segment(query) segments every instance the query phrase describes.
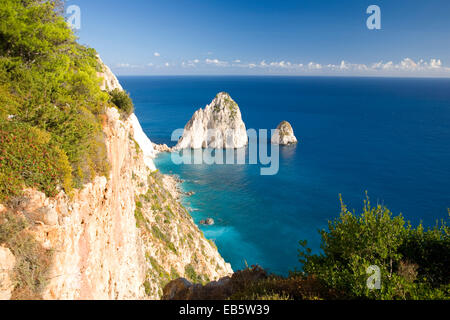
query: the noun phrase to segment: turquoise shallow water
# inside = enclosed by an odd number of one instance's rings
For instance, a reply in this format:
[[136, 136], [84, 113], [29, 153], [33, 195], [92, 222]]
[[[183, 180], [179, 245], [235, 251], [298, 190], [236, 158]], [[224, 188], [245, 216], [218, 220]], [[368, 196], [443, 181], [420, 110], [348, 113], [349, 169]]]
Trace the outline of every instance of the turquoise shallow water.
[[184, 126], [195, 110], [208, 104], [218, 91], [227, 91], [239, 105], [248, 128], [274, 128], [282, 120], [288, 120], [293, 126], [300, 145], [280, 148], [280, 172], [274, 176], [260, 176], [259, 165], [174, 165], [166, 153], [156, 159], [157, 166], [164, 173], [176, 173], [184, 180], [183, 187], [186, 191], [195, 191], [195, 196], [184, 198], [184, 204], [193, 210], [192, 215], [196, 222], [208, 217], [215, 218], [215, 226], [200, 226], [206, 236], [215, 240], [221, 254], [236, 269], [255, 263], [281, 274], [300, 266], [297, 257], [298, 240], [307, 239], [314, 250], [318, 251], [320, 240], [317, 230], [326, 227], [327, 221], [339, 215], [339, 192], [350, 207], [360, 210], [366, 189], [372, 201], [384, 203], [396, 214], [401, 213], [414, 224], [433, 225], [437, 219], [447, 218], [447, 209], [450, 205], [450, 79], [405, 79], [270, 77], [120, 77], [120, 81], [133, 98], [137, 114], [147, 135], [155, 142], [173, 144], [169, 139], [173, 130]]

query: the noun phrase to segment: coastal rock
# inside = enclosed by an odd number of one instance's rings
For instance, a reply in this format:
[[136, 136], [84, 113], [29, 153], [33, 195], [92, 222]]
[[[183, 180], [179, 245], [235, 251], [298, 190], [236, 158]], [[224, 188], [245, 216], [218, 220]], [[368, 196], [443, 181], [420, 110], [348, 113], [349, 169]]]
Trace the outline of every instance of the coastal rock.
[[165, 144], [153, 144], [153, 147], [156, 153], [171, 152], [172, 152], [172, 148], [169, 147]]
[[187, 300], [189, 297], [189, 289], [194, 285], [186, 279], [184, 278], [179, 278], [177, 279], [172, 281], [164, 287], [163, 292], [163, 299], [166, 300]]
[[276, 133], [273, 135], [271, 140], [272, 144], [276, 144], [285, 145], [294, 144], [298, 142], [296, 137], [295, 137], [293, 129], [289, 122], [285, 121], [283, 121], [278, 125]]
[[223, 277], [218, 280], [210, 282], [204, 285], [194, 284], [186, 280], [181, 278], [171, 281], [164, 287], [162, 299], [165, 300], [227, 300], [235, 293], [252, 284], [255, 284], [262, 280], [267, 279], [268, 275], [263, 269], [257, 266], [252, 266], [252, 268], [248, 268], [244, 270], [238, 271], [231, 275]]
[[194, 284], [183, 278], [176, 279], [167, 284], [163, 291], [163, 295], [162, 300], [226, 300], [232, 293], [231, 277], [225, 277], [216, 281], [210, 282], [206, 285]]
[[242, 119], [241, 113], [238, 105], [227, 93], [221, 92], [216, 96], [212, 102], [203, 109], [198, 109], [186, 125], [182, 136], [174, 149], [177, 150], [188, 148], [196, 149], [205, 148], [212, 148], [216, 149], [229, 148], [240, 148], [246, 146], [248, 142], [248, 138], [245, 125]]
[[15, 265], [16, 260], [14, 256], [9, 249], [2, 246], [0, 246], [0, 300], [10, 300], [14, 286], [13, 282], [11, 280], [10, 276], [13, 269]]
[[58, 214], [55, 209], [51, 204], [49, 207], [44, 208], [43, 221], [46, 225], [50, 226], [54, 226], [58, 224]]
[[210, 226], [215, 224], [215, 223], [214, 219], [210, 218], [206, 218], [208, 219], [202, 220], [201, 219], [200, 224], [205, 225], [206, 225]]

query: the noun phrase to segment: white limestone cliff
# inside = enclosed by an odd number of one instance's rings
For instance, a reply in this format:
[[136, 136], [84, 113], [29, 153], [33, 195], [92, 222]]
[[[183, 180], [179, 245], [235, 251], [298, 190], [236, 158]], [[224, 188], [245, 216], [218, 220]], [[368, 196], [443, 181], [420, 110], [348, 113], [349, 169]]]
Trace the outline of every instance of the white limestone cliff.
[[285, 145], [294, 144], [298, 142], [297, 138], [295, 137], [293, 129], [289, 122], [285, 121], [282, 121], [278, 126], [276, 131], [272, 137], [271, 141], [273, 145], [274, 144]]
[[[55, 197], [50, 198], [35, 189], [26, 189], [22, 198], [14, 207], [0, 206], [0, 217], [10, 210], [16, 217], [26, 217], [30, 224], [26, 231], [43, 247], [53, 253], [47, 277], [47, 283], [39, 296], [45, 299], [160, 299], [165, 283], [180, 276], [187, 277], [194, 275], [203, 281], [216, 280], [233, 272], [231, 267], [220, 255], [214, 243], [206, 239], [187, 211], [180, 203], [176, 193], [176, 182], [170, 177], [156, 172], [151, 158], [154, 151], [150, 141], [144, 133], [136, 117], [131, 115], [128, 119], [122, 119], [117, 108], [107, 108], [103, 127], [109, 162], [111, 169], [108, 177], [97, 177], [69, 197], [62, 191]], [[9, 281], [13, 278], [14, 257], [8, 249], [0, 247], [0, 277], [3, 284], [0, 288], [0, 298], [8, 299], [14, 293]], [[106, 80], [111, 83], [111, 77]]]
[[182, 136], [174, 149], [177, 150], [188, 148], [196, 149], [205, 148], [213, 148], [217, 149], [228, 148], [240, 148], [246, 146], [248, 142], [248, 138], [245, 125], [242, 119], [241, 112], [238, 105], [227, 93], [221, 92], [216, 96], [212, 102], [203, 109], [198, 109], [186, 125]]
[[100, 86], [102, 90], [107, 91], [111, 91], [115, 89], [118, 89], [122, 91], [123, 89], [117, 78], [108, 66], [104, 64], [99, 55], [97, 55], [97, 57], [103, 69], [103, 71], [97, 73], [98, 77], [103, 79], [103, 80]]
[[156, 152], [153, 146], [153, 144], [144, 132], [140, 124], [138, 119], [134, 113], [129, 116], [129, 119], [133, 127], [134, 139], [137, 143], [143, 152], [144, 162], [151, 171], [155, 171], [157, 170], [153, 160], [156, 156]]
[[[134, 113], [129, 116], [133, 129], [134, 138], [143, 152], [144, 157], [144, 161], [148, 168], [152, 171], [156, 170], [153, 160], [156, 155], [156, 153], [153, 147], [153, 144], [143, 130], [138, 119]], [[117, 78], [112, 72], [108, 66], [103, 63], [99, 55], [97, 57], [103, 69], [103, 72], [99, 72], [98, 75], [103, 80], [101, 86], [101, 90], [107, 91], [111, 91], [117, 89], [123, 92], [123, 88]]]

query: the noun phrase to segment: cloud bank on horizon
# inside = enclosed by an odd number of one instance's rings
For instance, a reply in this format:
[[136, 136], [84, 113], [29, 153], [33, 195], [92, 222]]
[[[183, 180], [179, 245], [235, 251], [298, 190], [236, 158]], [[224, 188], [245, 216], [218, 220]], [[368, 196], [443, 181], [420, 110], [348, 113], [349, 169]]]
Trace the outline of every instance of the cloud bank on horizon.
[[159, 64], [149, 63], [144, 65], [124, 63], [120, 63], [113, 66], [113, 70], [119, 74], [127, 74], [127, 71], [133, 70], [132, 74], [151, 74], [168, 73], [170, 67], [179, 74], [256, 74], [279, 75], [357, 75], [361, 76], [365, 75], [370, 76], [425, 76], [450, 77], [450, 68], [443, 65], [441, 59], [432, 58], [427, 61], [423, 59], [415, 61], [410, 58], [405, 58], [398, 62], [390, 61], [379, 61], [368, 64], [358, 63], [353, 63], [343, 60], [338, 64], [326, 64], [316, 63], [312, 61], [307, 63], [298, 63], [284, 60], [278, 61], [270, 61], [262, 60], [258, 62], [244, 62], [239, 59], [235, 59], [231, 61], [221, 60], [214, 58], [200, 59], [184, 60], [180, 62], [163, 62]]
[[[222, 75], [347, 75], [431, 77], [450, 77], [450, 18], [450, 0], [399, 0], [395, 1], [327, 0], [322, 1], [276, 0], [245, 1], [239, 0], [201, 0], [189, 1], [137, 0], [131, 2], [103, 0], [67, 0], [67, 5], [78, 5], [81, 10], [81, 29], [76, 30], [81, 43], [97, 49], [103, 60], [119, 75]], [[372, 5], [378, 5], [380, 14], [375, 17], [367, 10]], [[370, 28], [371, 17], [379, 19], [379, 28]]]

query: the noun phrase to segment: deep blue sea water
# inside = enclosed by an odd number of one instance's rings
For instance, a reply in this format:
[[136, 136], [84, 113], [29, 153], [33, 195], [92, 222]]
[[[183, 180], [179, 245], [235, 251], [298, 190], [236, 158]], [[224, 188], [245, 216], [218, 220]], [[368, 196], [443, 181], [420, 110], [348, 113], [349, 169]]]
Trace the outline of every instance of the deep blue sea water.
[[274, 129], [281, 120], [287, 120], [291, 123], [300, 142], [297, 146], [281, 147], [280, 172], [274, 176], [259, 176], [259, 167], [254, 165], [173, 165], [168, 154], [159, 156], [155, 163], [163, 173], [176, 173], [184, 180], [183, 189], [197, 193], [183, 201], [191, 209], [195, 222], [210, 216], [217, 222], [213, 227], [201, 227], [207, 237], [215, 240], [221, 254], [236, 269], [253, 264], [259, 264], [273, 272], [282, 273], [300, 267], [297, 256], [298, 240], [306, 239], [314, 250], [319, 250], [320, 237], [317, 231], [327, 226], [327, 220], [337, 217], [340, 209], [339, 193], [350, 208], [361, 209], [366, 189], [372, 202], [385, 204], [396, 214], [401, 213], [416, 226], [422, 220], [427, 227], [448, 216], [447, 209], [450, 205], [450, 79], [337, 78], [317, 77], [120, 77], [120, 81], [133, 98], [137, 115], [145, 131], [153, 142], [174, 145], [170, 140], [172, 130], [183, 127], [195, 111], [209, 103], [219, 91], [227, 91], [239, 105], [247, 128]]

